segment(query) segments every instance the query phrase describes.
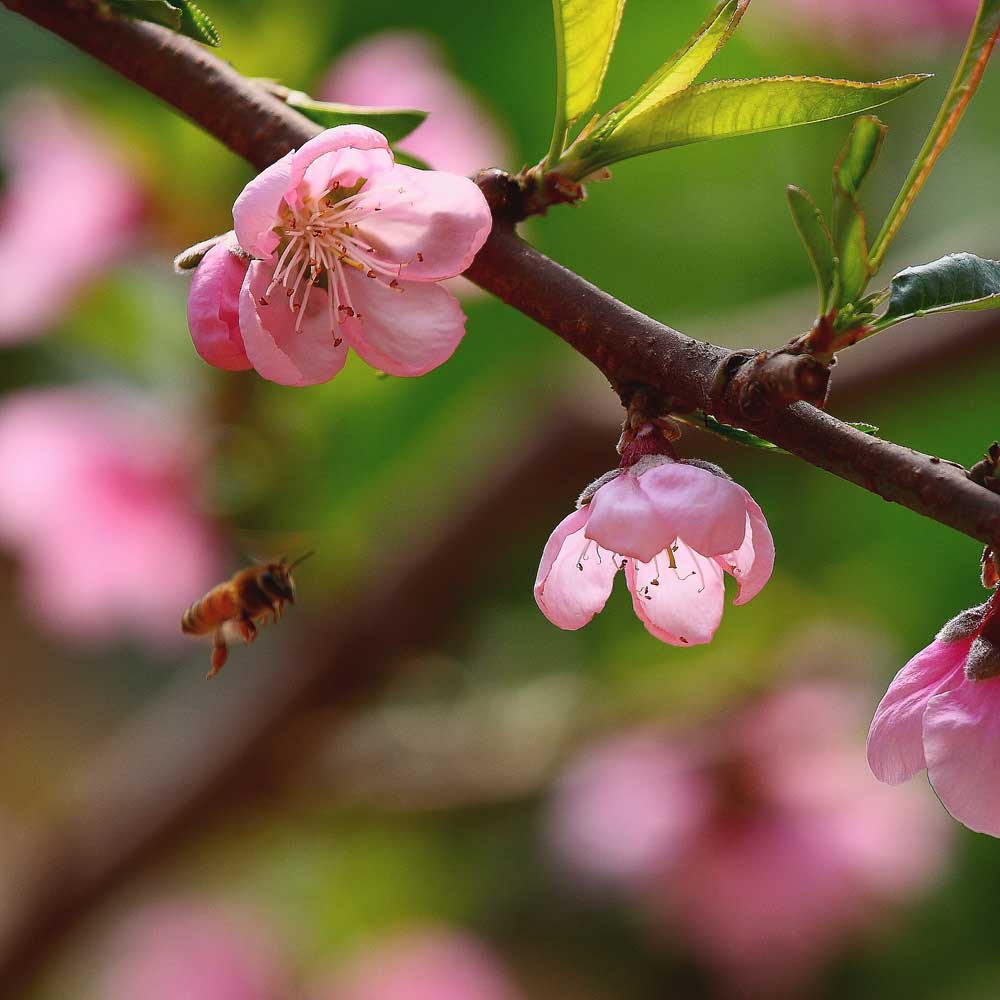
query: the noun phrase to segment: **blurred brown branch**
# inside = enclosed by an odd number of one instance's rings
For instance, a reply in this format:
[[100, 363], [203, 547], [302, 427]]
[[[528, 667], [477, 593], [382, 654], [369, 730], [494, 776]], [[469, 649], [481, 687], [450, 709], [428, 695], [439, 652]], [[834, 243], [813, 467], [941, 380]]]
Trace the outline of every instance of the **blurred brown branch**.
[[[804, 401], [824, 402], [829, 371], [808, 355], [791, 355], [786, 351], [731, 351], [692, 339], [626, 306], [520, 240], [513, 226], [525, 213], [521, 187], [501, 171], [485, 171], [479, 182], [494, 211], [494, 231], [466, 276], [557, 334], [599, 368], [626, 404], [638, 389], [656, 392], [664, 408], [686, 411], [702, 409], [773, 442], [810, 463], [985, 543], [1000, 544], [1000, 497], [971, 482], [959, 467], [860, 432]], [[97, 13], [97, 8], [68, 0], [5, 0], [6, 6], [58, 34], [174, 106], [260, 169], [317, 133], [318, 127], [194, 42], [155, 26]]]

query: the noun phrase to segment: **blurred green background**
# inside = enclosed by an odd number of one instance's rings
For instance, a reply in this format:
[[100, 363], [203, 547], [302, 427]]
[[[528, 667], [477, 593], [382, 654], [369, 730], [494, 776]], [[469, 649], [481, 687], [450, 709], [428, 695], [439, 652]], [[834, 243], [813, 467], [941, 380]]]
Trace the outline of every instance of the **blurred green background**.
[[[729, 608], [714, 644], [686, 651], [665, 647], [643, 632], [620, 585], [603, 613], [581, 633], [559, 633], [538, 614], [530, 592], [541, 547], [582, 486], [614, 464], [619, 415], [599, 376], [552, 335], [486, 297], [468, 303], [469, 332], [452, 362], [420, 380], [382, 378], [355, 358], [330, 385], [294, 390], [208, 368], [192, 351], [184, 315], [187, 282], [169, 269], [178, 249], [229, 227], [231, 202], [252, 173], [242, 162], [160, 103], [52, 37], [5, 13], [0, 16], [0, 89], [43, 83], [79, 103], [122, 147], [150, 196], [151, 223], [143, 250], [107, 272], [48, 336], [3, 350], [2, 391], [52, 383], [113, 380], [185, 402], [216, 451], [205, 467], [204, 500], [230, 539], [233, 569], [264, 548], [315, 544], [320, 554], [298, 576], [302, 602], [251, 651], [240, 650], [191, 714], [226, 716], [245, 672], [275, 669], [300, 650], [302, 622], [380, 589], [373, 553], [404, 553], [426, 542], [567, 408], [583, 434], [601, 437], [592, 466], [552, 453], [548, 475], [566, 479], [561, 499], [518, 508], [515, 538], [483, 573], [448, 567], [463, 603], [449, 632], [397, 670], [389, 691], [348, 725], [320, 707], [289, 736], [258, 796], [192, 825], [182, 844], [105, 901], [49, 963], [31, 998], [97, 997], [104, 934], [139, 901], [177, 892], [235, 898], [267, 913], [303, 970], [325, 969], [363, 942], [410, 922], [442, 922], [471, 929], [492, 943], [529, 997], [673, 997], [713, 995], [712, 979], [674, 941], [652, 940], [624, 899], [592, 901], [568, 889], [546, 851], [543, 830], [549, 780], [575, 747], [609, 726], [649, 717], [692, 724], [794, 674], [818, 670], [866, 682], [873, 706], [890, 677], [953, 613], [982, 599], [975, 543], [792, 459], [686, 435], [680, 450], [721, 463], [762, 504], [774, 533], [778, 557], [773, 581], [748, 608]], [[691, 334], [733, 346], [784, 341], [812, 322], [812, 276], [787, 213], [783, 188], [794, 181], [826, 203], [831, 164], [849, 128], [843, 121], [653, 155], [615, 168], [613, 183], [592, 185], [586, 204], [531, 222], [528, 236], [544, 251], [626, 302]], [[514, 168], [541, 158], [548, 145], [554, 73], [549, 5], [525, 0], [483, 5], [445, 0], [426, 5], [205, 0], [223, 37], [221, 55], [242, 71], [309, 91], [341, 50], [375, 31], [405, 26], [437, 38], [454, 72], [484, 98], [511, 135]], [[14, 826], [41, 827], [60, 811], [69, 775], [119, 725], [204, 665], [205, 651], [64, 645], [34, 629], [19, 607], [17, 562], [10, 556], [0, 571], [0, 808]], [[1000, 914], [997, 842], [956, 827], [957, 849], [942, 885], [895, 913], [874, 939], [861, 937], [827, 964], [808, 996], [986, 998], [1000, 992], [1000, 958], [992, 923]], [[996, 434], [997, 349], [959, 356], [948, 346], [957, 324], [942, 329], [937, 365], [880, 381], [831, 400], [837, 416], [873, 422], [893, 441], [970, 465]], [[892, 130], [865, 200], [874, 217], [886, 209], [924, 136], [963, 42], [847, 58], [816, 40], [778, 35], [763, 25], [767, 0], [759, 0], [712, 75], [810, 73], [878, 78], [909, 71], [934, 71], [936, 79], [879, 113]], [[526, 781], [506, 783], [502, 743], [493, 766], [448, 802], [456, 760], [445, 754], [429, 787], [407, 795], [407, 767], [369, 782], [362, 747], [385, 713], [494, 713], [494, 698], [522, 697], [539, 757]], [[1000, 256], [995, 203], [1000, 76], [994, 68], [896, 244], [886, 273], [957, 250]], [[619, 101], [698, 24], [707, 5], [631, 0], [601, 103]], [[903, 356], [910, 327], [885, 334]], [[423, 750], [392, 744], [398, 762]], [[848, 360], [859, 371], [872, 344]], [[293, 752], [300, 729], [308, 755]]]

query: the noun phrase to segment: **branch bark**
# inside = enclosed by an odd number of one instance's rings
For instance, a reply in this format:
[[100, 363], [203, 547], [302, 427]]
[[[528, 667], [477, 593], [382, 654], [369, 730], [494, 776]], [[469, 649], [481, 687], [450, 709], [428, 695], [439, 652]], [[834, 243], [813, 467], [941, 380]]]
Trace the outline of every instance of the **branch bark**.
[[[773, 442], [814, 465], [987, 544], [1000, 544], [1000, 498], [970, 481], [962, 470], [933, 457], [863, 434], [803, 401], [788, 404], [789, 399], [821, 401], [825, 398], [827, 369], [806, 356], [729, 351], [688, 337], [624, 305], [520, 240], [513, 226], [525, 213], [518, 186], [500, 171], [486, 171], [478, 180], [494, 211], [495, 229], [466, 276], [560, 336], [601, 370], [626, 404], [638, 387], [656, 389], [665, 405], [680, 410], [702, 409]], [[317, 127], [196, 43], [156, 26], [100, 14], [76, 0], [5, 0], [8, 8], [60, 35], [185, 114], [260, 170], [318, 132]]]

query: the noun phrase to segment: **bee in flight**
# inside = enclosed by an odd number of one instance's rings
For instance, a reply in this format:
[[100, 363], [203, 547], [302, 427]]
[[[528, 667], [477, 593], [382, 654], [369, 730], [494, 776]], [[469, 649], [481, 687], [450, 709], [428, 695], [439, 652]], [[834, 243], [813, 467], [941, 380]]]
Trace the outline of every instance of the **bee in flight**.
[[291, 571], [314, 553], [309, 552], [289, 564], [284, 557], [278, 561], [250, 567], [238, 572], [228, 580], [216, 586], [184, 612], [181, 623], [182, 632], [192, 635], [212, 635], [211, 669], [206, 678], [211, 679], [222, 669], [228, 658], [228, 642], [241, 638], [247, 644], [252, 643], [269, 615], [275, 624], [281, 618], [285, 603], [295, 603], [295, 587]]

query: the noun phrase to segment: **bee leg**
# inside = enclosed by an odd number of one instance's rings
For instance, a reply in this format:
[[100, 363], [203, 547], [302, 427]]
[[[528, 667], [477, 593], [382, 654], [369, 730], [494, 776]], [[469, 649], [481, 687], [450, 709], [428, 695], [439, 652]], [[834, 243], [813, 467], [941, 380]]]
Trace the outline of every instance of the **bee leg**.
[[258, 629], [252, 617], [248, 615], [244, 615], [239, 619], [238, 626], [241, 634], [244, 640], [247, 644], [251, 644], [256, 638], [258, 634]]
[[279, 600], [271, 604], [272, 618], [273, 623], [276, 624], [280, 621], [282, 615], [284, 602]]
[[213, 643], [211, 659], [211, 671], [206, 675], [206, 679], [211, 679], [221, 670], [227, 661], [228, 657], [228, 648], [221, 629], [215, 631], [213, 638]]

